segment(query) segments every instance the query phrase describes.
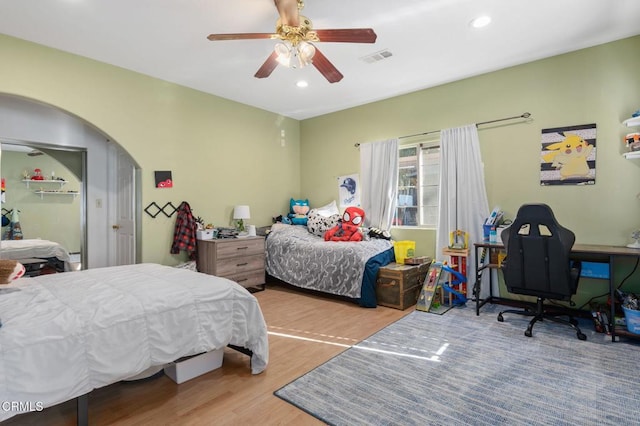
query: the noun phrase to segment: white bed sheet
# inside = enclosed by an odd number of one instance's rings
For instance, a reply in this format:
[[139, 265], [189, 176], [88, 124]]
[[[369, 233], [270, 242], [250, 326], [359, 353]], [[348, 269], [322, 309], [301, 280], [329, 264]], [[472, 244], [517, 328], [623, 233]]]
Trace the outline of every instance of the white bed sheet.
[[52, 241], [40, 239], [25, 239], [23, 240], [4, 240], [0, 241], [0, 258], [12, 260], [17, 260], [29, 258], [49, 258], [54, 257], [64, 262], [66, 272], [72, 270], [70, 263], [71, 262], [69, 251], [58, 243]]
[[[262, 372], [268, 364], [268, 339], [266, 325], [257, 300], [244, 288], [230, 280], [187, 270], [152, 263], [85, 270], [69, 274], [54, 274], [16, 280], [8, 286], [0, 286], [0, 364], [0, 401], [29, 402], [47, 407], [69, 400], [99, 388], [133, 376], [152, 366], [166, 364], [179, 358], [221, 348], [231, 344], [252, 350], [251, 368], [254, 375]], [[17, 411], [0, 410], [0, 421], [16, 415]]]

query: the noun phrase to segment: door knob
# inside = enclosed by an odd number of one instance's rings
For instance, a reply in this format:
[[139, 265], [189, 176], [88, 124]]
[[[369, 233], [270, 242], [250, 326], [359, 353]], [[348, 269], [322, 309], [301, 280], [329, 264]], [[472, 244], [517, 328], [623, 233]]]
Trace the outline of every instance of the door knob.
[[120, 228], [120, 226], [116, 224], [117, 225], [112, 225], [112, 229], [115, 230], [119, 230]]

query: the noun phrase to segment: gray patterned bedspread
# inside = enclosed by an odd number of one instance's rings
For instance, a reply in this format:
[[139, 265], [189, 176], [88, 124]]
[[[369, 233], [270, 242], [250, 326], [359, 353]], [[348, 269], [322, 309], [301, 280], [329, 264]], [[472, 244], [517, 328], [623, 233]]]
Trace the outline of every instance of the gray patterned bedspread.
[[306, 226], [275, 224], [266, 240], [266, 269], [268, 274], [287, 283], [295, 286], [353, 298], [360, 298], [365, 265], [370, 258], [392, 247], [392, 242], [381, 239], [374, 239], [358, 242], [327, 242], [307, 231]]

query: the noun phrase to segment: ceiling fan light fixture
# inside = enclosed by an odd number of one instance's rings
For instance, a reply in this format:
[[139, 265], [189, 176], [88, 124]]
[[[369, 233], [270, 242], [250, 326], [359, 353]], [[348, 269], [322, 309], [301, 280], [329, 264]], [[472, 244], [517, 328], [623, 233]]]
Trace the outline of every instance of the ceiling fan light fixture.
[[275, 33], [247, 33], [225, 34], [208, 34], [207, 39], [211, 41], [222, 40], [249, 40], [262, 39], [279, 40], [274, 49], [257, 71], [253, 77], [262, 79], [270, 76], [279, 64], [292, 68], [302, 67], [312, 64], [323, 76], [330, 83], [340, 82], [343, 77], [341, 73], [321, 51], [312, 44], [317, 42], [360, 43], [376, 43], [377, 34], [370, 28], [350, 28], [313, 30], [312, 21], [300, 13], [304, 5], [304, 0], [275, 0], [275, 4], [279, 17], [276, 23]]
[[302, 42], [298, 43], [296, 47], [297, 51], [297, 56], [300, 67], [303, 67], [312, 63], [312, 59], [316, 52], [316, 49], [314, 45], [308, 42]]
[[284, 66], [290, 67], [291, 61], [292, 52], [290, 47], [286, 43], [280, 42], [275, 45], [274, 50], [277, 56], [277, 62]]

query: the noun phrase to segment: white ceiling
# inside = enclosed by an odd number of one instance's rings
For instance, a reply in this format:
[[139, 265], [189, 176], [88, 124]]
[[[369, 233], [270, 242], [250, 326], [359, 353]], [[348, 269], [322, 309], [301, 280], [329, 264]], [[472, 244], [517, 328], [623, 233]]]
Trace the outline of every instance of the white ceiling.
[[[306, 0], [302, 14], [312, 19], [315, 29], [372, 27], [378, 35], [376, 44], [318, 43], [318, 47], [344, 75], [343, 81], [329, 84], [313, 66], [299, 69], [276, 68], [268, 79], [252, 77], [272, 51], [275, 40], [210, 41], [205, 37], [211, 33], [273, 32], [278, 15], [272, 0], [0, 0], [0, 32], [9, 35], [80, 55], [297, 119], [309, 118], [523, 63], [640, 34], [640, 0]], [[472, 29], [468, 22], [482, 14], [491, 15], [492, 23], [484, 29]], [[391, 51], [392, 57], [368, 64], [360, 58], [383, 50]], [[300, 89], [294, 84], [301, 79], [308, 80], [308, 88]]]

